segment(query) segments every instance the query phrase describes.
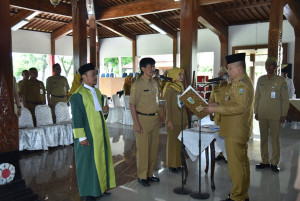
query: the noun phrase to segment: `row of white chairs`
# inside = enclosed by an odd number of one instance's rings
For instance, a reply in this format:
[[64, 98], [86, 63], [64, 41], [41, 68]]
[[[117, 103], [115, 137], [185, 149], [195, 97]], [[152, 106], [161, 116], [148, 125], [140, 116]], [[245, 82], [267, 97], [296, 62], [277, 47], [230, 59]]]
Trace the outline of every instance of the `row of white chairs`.
[[[53, 120], [52, 116], [51, 109], [48, 105], [37, 105], [35, 109], [36, 122], [37, 126], [42, 126], [49, 125], [53, 124]], [[62, 102], [60, 102], [56, 104], [55, 109], [56, 123], [71, 123], [71, 119], [69, 111], [69, 108], [66, 103]], [[30, 112], [27, 108], [22, 107], [21, 111], [21, 115], [19, 118], [19, 128], [33, 128], [34, 126], [32, 116]]]
[[108, 117], [106, 120], [107, 123], [121, 123], [125, 125], [133, 125], [133, 122], [130, 110], [129, 102], [130, 98], [130, 96], [128, 96], [122, 95], [120, 99], [118, 94], [115, 94], [112, 96], [111, 103], [107, 105], [109, 105], [109, 112]]

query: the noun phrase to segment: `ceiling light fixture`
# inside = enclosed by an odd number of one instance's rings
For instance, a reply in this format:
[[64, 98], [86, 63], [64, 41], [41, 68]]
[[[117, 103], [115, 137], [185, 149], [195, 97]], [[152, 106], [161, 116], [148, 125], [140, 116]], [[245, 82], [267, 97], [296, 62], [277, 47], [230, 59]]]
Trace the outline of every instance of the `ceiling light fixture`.
[[154, 24], [150, 24], [149, 26], [160, 33], [166, 35], [167, 33], [163, 30]]
[[55, 5], [53, 6], [56, 7], [60, 2], [60, 0], [50, 0], [51, 4]]

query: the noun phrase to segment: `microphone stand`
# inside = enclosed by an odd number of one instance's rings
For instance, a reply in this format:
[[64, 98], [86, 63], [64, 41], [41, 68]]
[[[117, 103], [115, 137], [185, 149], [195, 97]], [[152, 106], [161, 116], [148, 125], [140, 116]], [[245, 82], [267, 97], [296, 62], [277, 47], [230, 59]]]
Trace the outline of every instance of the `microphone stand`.
[[[198, 118], [199, 134], [199, 160], [198, 158], [199, 162], [199, 188], [198, 192], [196, 191], [191, 193], [190, 196], [195, 199], [207, 199], [211, 196], [207, 193], [201, 193], [201, 119]], [[212, 83], [208, 83], [204, 84], [203, 88], [211, 84], [214, 84], [218, 82], [210, 82]], [[201, 89], [200, 91], [200, 97], [201, 95]]]
[[[181, 171], [182, 175], [181, 187], [174, 188], [173, 192], [180, 195], [187, 195], [191, 193], [191, 190], [184, 188], [184, 169], [188, 167], [184, 167], [184, 151], [185, 147], [183, 141], [183, 104], [180, 100], [181, 112], [181, 134], [182, 132], [181, 141], [181, 163], [182, 167]], [[176, 85], [179, 86], [180, 90], [180, 96], [182, 93], [182, 89], [180, 85], [175, 82], [168, 80], [165, 81], [171, 82]]]

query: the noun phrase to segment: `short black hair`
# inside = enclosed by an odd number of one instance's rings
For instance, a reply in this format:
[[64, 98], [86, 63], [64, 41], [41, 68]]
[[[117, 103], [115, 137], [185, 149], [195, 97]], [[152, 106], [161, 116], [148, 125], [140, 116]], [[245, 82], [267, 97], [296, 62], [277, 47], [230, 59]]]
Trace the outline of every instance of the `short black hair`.
[[60, 64], [59, 63], [55, 63], [52, 68], [53, 72], [56, 67], [60, 67]]
[[35, 70], [37, 71], [38, 70], [34, 67], [33, 67], [29, 69], [29, 72]]
[[155, 72], [159, 72], [159, 69], [155, 69]]
[[30, 72], [29, 71], [25, 69], [25, 70], [22, 71], [22, 74], [26, 72]]
[[143, 72], [141, 68], [144, 67], [146, 67], [149, 63], [151, 65], [155, 65], [155, 60], [153, 58], [148, 57], [141, 59], [139, 63], [140, 70], [143, 75]]

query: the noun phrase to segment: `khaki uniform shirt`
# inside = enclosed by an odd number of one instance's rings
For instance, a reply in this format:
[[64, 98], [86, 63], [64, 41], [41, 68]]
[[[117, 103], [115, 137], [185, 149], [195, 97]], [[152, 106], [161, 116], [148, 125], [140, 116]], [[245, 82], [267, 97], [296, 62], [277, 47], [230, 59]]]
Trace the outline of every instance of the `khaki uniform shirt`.
[[17, 93], [21, 94], [21, 90], [25, 80], [21, 80], [17, 83], [19, 90], [19, 92]]
[[248, 138], [251, 136], [252, 128], [253, 115], [253, 111], [254, 91], [252, 82], [246, 73], [243, 75], [238, 77], [233, 80], [228, 95], [225, 99], [224, 104], [220, 104], [216, 109], [216, 113], [218, 113], [222, 115], [219, 135], [222, 136], [239, 137]]
[[270, 78], [269, 79], [267, 75], [263, 75], [258, 79], [257, 84], [255, 96], [254, 113], [258, 114], [258, 118], [260, 119], [279, 120], [281, 116], [287, 116], [289, 105], [289, 99], [287, 83], [283, 77], [275, 75]]
[[158, 94], [159, 96], [158, 83], [153, 79], [152, 78], [149, 82], [143, 75], [141, 78], [137, 79], [134, 83], [131, 88], [130, 98], [130, 102], [129, 103], [136, 106], [136, 111], [141, 113], [148, 114], [156, 113], [159, 111], [159, 107]]
[[[166, 122], [171, 121], [173, 125], [181, 125], [181, 110], [178, 105], [177, 102], [177, 95], [181, 94], [180, 93], [170, 86], [168, 86], [165, 93], [164, 100], [165, 98], [166, 112]], [[183, 124], [185, 128], [185, 126], [187, 122], [187, 114], [186, 109], [187, 108], [183, 107]]]
[[48, 77], [46, 81], [46, 89], [48, 94], [55, 96], [67, 96], [68, 90], [69, 92], [69, 85], [67, 79], [63, 76], [50, 76], [52, 77]]
[[31, 79], [24, 81], [21, 91], [21, 94], [25, 97], [27, 102], [30, 102], [34, 104], [44, 104], [45, 102], [45, 88], [43, 82], [42, 82], [38, 80], [29, 80]]
[[[229, 90], [231, 86], [231, 84], [227, 83], [226, 85], [222, 85], [220, 84], [214, 87], [211, 93], [210, 97], [209, 102], [214, 102], [222, 105], [223, 104], [225, 103], [225, 99], [228, 95]], [[214, 113], [214, 121], [216, 125], [220, 125], [221, 117], [221, 115], [216, 113], [215, 115]]]

